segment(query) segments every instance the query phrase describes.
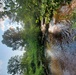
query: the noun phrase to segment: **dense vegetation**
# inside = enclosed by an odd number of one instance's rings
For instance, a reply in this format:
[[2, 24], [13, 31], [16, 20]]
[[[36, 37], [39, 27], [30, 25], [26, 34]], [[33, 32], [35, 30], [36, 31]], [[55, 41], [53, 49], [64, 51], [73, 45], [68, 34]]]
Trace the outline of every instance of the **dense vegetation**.
[[[46, 24], [48, 24], [50, 20], [51, 20], [54, 13], [56, 13], [56, 9], [66, 0], [5, 0], [5, 8], [4, 6], [5, 11], [3, 12], [2, 13], [0, 16], [3, 16], [8, 15], [9, 17], [12, 21], [12, 22], [16, 21], [22, 25], [24, 27], [21, 29], [9, 29], [4, 33], [2, 43], [7, 45], [8, 47], [12, 47], [13, 50], [15, 50], [19, 49], [20, 45], [22, 47], [24, 47], [25, 53], [20, 58], [20, 60], [18, 56], [16, 56], [11, 58], [8, 63], [8, 73], [12, 74], [13, 75], [17, 74], [20, 75], [20, 74], [23, 75], [48, 75], [47, 63], [44, 55], [44, 40], [42, 40], [42, 34], [40, 30], [40, 26], [42, 18], [45, 18], [46, 20]], [[64, 3], [69, 3], [72, 0], [68, 0]]]

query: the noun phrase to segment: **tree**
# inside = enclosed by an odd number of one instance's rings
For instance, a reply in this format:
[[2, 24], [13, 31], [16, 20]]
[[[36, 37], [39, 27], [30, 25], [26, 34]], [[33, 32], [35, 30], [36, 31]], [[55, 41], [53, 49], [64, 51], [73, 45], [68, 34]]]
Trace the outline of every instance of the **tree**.
[[25, 69], [22, 67], [26, 65], [24, 64], [22, 64], [21, 61], [21, 56], [15, 55], [17, 56], [12, 57], [9, 59], [7, 69], [8, 69], [8, 73], [14, 75], [19, 74], [17, 75], [22, 75]]
[[12, 47], [13, 50], [15, 50], [19, 48], [21, 45], [23, 48], [24, 44], [23, 41], [21, 37], [21, 32], [19, 28], [15, 29], [11, 27], [11, 29], [10, 27], [7, 31], [6, 30], [2, 36], [3, 38], [2, 43], [9, 47]]
[[20, 65], [21, 67], [20, 62], [20, 57], [18, 56], [13, 56], [15, 57], [11, 57], [9, 60], [8, 65], [8, 73], [13, 75], [18, 74], [22, 71], [20, 71]]

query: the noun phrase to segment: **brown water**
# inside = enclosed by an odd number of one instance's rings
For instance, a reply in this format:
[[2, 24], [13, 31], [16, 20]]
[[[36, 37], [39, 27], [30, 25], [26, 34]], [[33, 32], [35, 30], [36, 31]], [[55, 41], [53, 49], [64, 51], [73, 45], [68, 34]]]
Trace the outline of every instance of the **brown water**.
[[65, 26], [70, 23], [66, 23], [66, 25], [62, 23], [63, 24], [60, 23], [56, 25], [60, 28], [61, 28], [60, 31], [61, 29], [60, 33], [61, 32], [59, 36], [54, 35], [56, 36], [54, 36], [52, 31], [55, 29], [53, 29], [54, 23], [52, 26], [52, 23], [51, 23], [48, 29], [50, 31], [48, 35], [48, 37], [49, 41], [46, 42], [46, 46], [45, 55], [49, 62], [48, 63], [49, 71], [50, 69], [49, 75], [51, 75], [52, 72], [52, 75], [76, 75], [76, 42], [73, 38], [76, 33], [76, 30], [73, 31], [70, 27], [71, 26]]

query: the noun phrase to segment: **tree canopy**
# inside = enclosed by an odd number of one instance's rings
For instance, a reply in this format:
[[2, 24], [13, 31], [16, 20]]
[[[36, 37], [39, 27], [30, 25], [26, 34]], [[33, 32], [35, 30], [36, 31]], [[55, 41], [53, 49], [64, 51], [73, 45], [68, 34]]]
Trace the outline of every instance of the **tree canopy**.
[[[8, 73], [14, 75], [19, 74], [17, 75], [22, 75], [25, 69], [21, 66], [25, 66], [25, 64], [22, 64], [21, 61], [21, 56], [16, 55], [16, 56], [10, 58], [8, 62], [8, 68], [7, 66], [8, 72]], [[23, 68], [23, 69], [22, 70], [22, 68]]]
[[21, 30], [20, 32], [19, 28], [13, 29], [15, 28], [9, 28], [7, 31], [6, 30], [2, 36], [3, 38], [2, 43], [8, 46], [9, 47], [10, 47], [14, 50], [18, 49], [21, 45], [22, 48], [24, 46], [23, 39], [21, 37]]

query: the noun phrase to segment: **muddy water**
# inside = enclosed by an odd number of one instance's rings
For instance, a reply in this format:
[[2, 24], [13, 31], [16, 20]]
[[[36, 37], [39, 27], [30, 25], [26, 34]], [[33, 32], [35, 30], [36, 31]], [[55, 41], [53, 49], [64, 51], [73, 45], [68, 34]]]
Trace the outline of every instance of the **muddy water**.
[[[69, 30], [67, 33], [67, 28], [65, 29], [64, 27], [66, 26], [62, 27], [63, 28], [64, 28], [62, 33], [61, 33], [60, 37], [55, 38], [57, 37], [54, 38], [54, 36], [52, 39], [53, 34], [51, 37], [49, 35], [48, 37], [52, 38], [51, 41], [49, 38], [49, 42], [47, 42], [49, 47], [46, 48], [45, 53], [46, 58], [49, 60], [48, 66], [52, 74], [53, 75], [76, 75], [76, 42], [73, 38], [75, 34], [75, 30], [74, 32], [74, 34], [71, 30], [69, 35]], [[59, 38], [62, 37], [61, 40], [60, 42], [60, 39], [57, 38]], [[49, 75], [51, 75], [50, 73]]]
[[[63, 74], [61, 75], [76, 75], [76, 42], [74, 42], [76, 41], [72, 42], [69, 44], [62, 44], [58, 45], [60, 44], [56, 45], [52, 45], [49, 47], [51, 48], [46, 50], [46, 54], [47, 58], [51, 58], [49, 59], [53, 58], [54, 60], [54, 58], [58, 60], [60, 64]], [[51, 64], [52, 59], [51, 61], [50, 59], [49, 64]], [[54, 74], [57, 75], [59, 74]], [[50, 67], [51, 67], [51, 66], [50, 65]], [[51, 69], [50, 68], [50, 70], [51, 70]]]

